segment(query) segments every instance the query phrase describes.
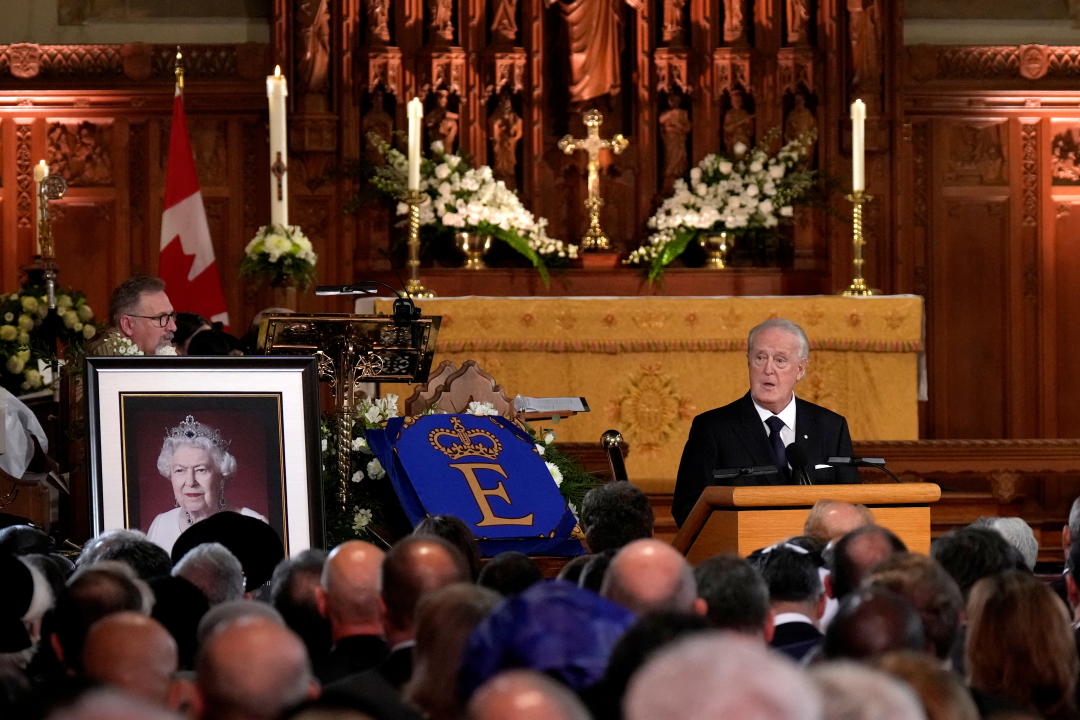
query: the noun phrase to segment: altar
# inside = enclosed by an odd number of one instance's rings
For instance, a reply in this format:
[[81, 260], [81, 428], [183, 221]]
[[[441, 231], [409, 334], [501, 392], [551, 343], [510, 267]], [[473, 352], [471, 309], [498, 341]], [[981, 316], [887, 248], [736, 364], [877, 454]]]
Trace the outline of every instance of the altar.
[[[631, 449], [626, 461], [630, 479], [648, 493], [670, 493], [691, 420], [696, 414], [732, 401], [747, 391], [746, 338], [750, 328], [768, 317], [785, 317], [803, 326], [811, 340], [811, 361], [806, 376], [796, 389], [797, 395], [846, 415], [854, 441], [911, 440], [918, 439], [918, 406], [923, 330], [923, 299], [915, 295], [852, 298], [835, 296], [732, 297], [461, 297], [418, 300], [423, 315], [443, 317], [433, 367], [444, 361], [475, 360], [509, 392], [530, 396], [585, 396], [591, 409], [553, 426], [560, 442], [596, 442], [609, 427], [620, 430]], [[380, 390], [409, 397], [410, 386], [389, 384]], [[392, 300], [376, 300], [376, 311], [390, 313]]]

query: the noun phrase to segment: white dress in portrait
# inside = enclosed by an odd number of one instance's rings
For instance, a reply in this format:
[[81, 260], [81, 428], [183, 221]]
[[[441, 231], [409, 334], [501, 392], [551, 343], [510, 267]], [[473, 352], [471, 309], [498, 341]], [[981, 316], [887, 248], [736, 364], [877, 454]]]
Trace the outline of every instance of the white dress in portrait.
[[[147, 533], [147, 538], [160, 546], [171, 555], [173, 546], [183, 529], [192, 526], [186, 524], [181, 529], [180, 522], [181, 508], [177, 507], [168, 511], [158, 514], [152, 522]], [[264, 522], [268, 522], [266, 517], [251, 509], [245, 507], [237, 511], [242, 515], [259, 519]]]

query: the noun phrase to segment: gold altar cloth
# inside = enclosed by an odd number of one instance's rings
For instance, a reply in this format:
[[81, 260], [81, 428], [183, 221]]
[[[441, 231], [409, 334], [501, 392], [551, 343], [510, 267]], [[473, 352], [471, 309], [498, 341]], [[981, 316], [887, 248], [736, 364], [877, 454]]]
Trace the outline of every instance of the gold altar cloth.
[[[739, 297], [519, 298], [471, 297], [419, 300], [423, 315], [443, 316], [433, 368], [443, 361], [475, 360], [513, 396], [585, 396], [592, 412], [579, 414], [554, 426], [560, 442], [597, 442], [605, 429], [619, 429], [630, 446], [627, 467], [631, 480], [648, 492], [671, 492], [690, 422], [696, 414], [732, 401], [747, 392], [746, 337], [750, 328], [768, 317], [785, 317], [803, 326], [811, 340], [811, 359], [806, 377], [796, 388], [796, 395], [846, 415], [854, 440], [914, 440], [918, 438], [917, 402], [919, 354], [923, 349], [923, 298], [907, 295], [858, 298], [831, 296]], [[387, 385], [382, 390], [408, 397], [411, 387]], [[378, 312], [391, 312], [392, 301], [376, 301]]]

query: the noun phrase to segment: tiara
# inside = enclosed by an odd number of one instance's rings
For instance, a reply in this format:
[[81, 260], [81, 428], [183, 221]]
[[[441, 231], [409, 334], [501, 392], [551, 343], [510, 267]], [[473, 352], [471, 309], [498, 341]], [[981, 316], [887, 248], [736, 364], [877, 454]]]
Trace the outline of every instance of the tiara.
[[224, 451], [228, 450], [230, 442], [222, 438], [218, 430], [195, 420], [192, 415], [187, 415], [185, 419], [176, 426], [167, 430], [166, 439], [177, 441], [192, 441], [200, 437], [206, 438], [216, 447]]

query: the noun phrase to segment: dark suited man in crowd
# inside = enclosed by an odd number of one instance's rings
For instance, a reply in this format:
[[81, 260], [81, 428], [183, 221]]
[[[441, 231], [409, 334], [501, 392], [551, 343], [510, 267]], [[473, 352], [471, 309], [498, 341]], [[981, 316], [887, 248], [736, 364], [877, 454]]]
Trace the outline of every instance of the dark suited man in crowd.
[[776, 465], [777, 474], [722, 481], [728, 484], [761, 485], [798, 484], [800, 472], [792, 473], [786, 448], [796, 442], [803, 451], [810, 480], [816, 483], [854, 482], [858, 479], [854, 468], [814, 470], [814, 466], [833, 456], [852, 456], [852, 445], [845, 417], [795, 396], [794, 387], [805, 375], [809, 360], [809, 341], [800, 326], [784, 319], [772, 318], [753, 328], [748, 337], [749, 392], [733, 403], [698, 415], [693, 421], [678, 470], [672, 510], [676, 523], [682, 525], [704, 488], [711, 483], [714, 470]]

